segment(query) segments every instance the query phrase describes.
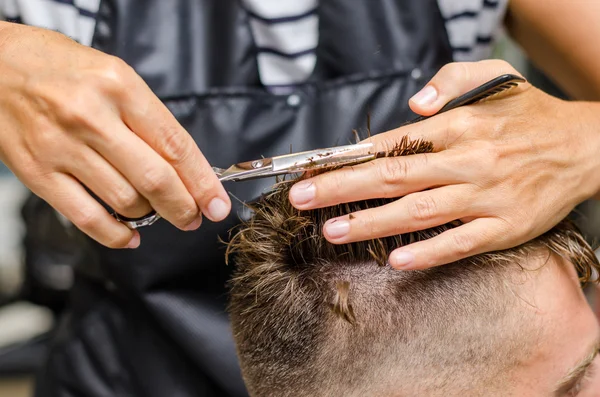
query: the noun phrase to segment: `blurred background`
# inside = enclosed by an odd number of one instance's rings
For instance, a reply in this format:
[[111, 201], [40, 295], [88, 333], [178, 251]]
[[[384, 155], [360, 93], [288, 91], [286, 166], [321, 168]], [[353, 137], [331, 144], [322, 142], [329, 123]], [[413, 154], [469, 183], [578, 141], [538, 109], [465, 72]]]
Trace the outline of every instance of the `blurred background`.
[[[0, 397], [27, 397], [32, 395], [33, 376], [42, 366], [56, 320], [63, 311], [73, 276], [70, 264], [77, 255], [77, 244], [69, 239], [68, 234], [54, 232], [63, 228], [57, 227], [58, 218], [49, 218], [38, 210], [46, 204], [34, 196], [0, 163]], [[526, 60], [518, 48], [504, 37], [496, 46], [495, 57], [508, 60], [535, 85], [557, 96], [564, 97], [561, 92]], [[586, 202], [579, 207], [572, 216], [595, 247], [600, 239], [600, 202]], [[592, 304], [596, 298], [589, 288], [587, 294]]]

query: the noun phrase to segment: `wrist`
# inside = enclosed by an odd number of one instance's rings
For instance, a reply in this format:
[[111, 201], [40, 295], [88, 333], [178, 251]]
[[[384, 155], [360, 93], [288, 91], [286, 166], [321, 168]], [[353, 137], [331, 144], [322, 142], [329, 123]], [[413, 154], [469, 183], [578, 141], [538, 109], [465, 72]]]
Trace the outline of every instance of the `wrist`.
[[576, 127], [574, 139], [582, 139], [582, 146], [580, 146], [587, 154], [586, 159], [588, 164], [582, 164], [582, 169], [587, 172], [585, 186], [584, 190], [587, 192], [585, 199], [593, 198], [600, 199], [600, 102], [572, 102], [573, 105], [577, 107], [574, 114], [580, 121], [579, 123], [573, 123], [573, 127]]
[[594, 148], [594, 153], [592, 156], [592, 161], [594, 165], [594, 170], [592, 173], [591, 180], [593, 188], [593, 193], [592, 197], [597, 200], [600, 200], [600, 103], [594, 103], [594, 112], [596, 119], [594, 126], [592, 142]]

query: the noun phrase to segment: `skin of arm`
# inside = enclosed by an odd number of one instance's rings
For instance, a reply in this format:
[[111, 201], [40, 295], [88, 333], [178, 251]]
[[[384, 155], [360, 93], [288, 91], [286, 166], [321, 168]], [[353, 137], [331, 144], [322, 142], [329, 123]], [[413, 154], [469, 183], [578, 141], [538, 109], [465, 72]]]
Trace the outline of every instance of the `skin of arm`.
[[600, 41], [596, 40], [600, 37], [600, 2], [580, 0], [563, 1], [559, 0], [550, 0], [543, 2], [535, 0], [510, 0], [506, 22], [506, 26], [510, 35], [525, 51], [534, 64], [551, 78], [567, 93], [574, 99], [585, 101], [600, 101]]

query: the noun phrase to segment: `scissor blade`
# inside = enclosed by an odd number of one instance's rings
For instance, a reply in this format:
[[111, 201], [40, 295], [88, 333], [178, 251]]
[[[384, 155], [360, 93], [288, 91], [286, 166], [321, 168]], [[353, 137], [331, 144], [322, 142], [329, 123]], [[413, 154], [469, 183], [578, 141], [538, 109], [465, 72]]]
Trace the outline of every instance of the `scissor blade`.
[[[222, 169], [217, 167], [212, 167], [217, 176], [220, 181], [236, 181], [245, 180], [262, 177], [264, 173], [268, 173], [272, 172], [272, 167], [270, 161], [272, 159], [262, 159], [249, 162], [235, 164], [226, 169]], [[266, 161], [268, 164], [264, 165]]]
[[356, 144], [302, 152], [234, 164], [234, 165], [225, 170], [213, 167], [220, 181], [239, 181], [305, 171], [354, 164], [370, 160], [375, 158], [375, 153], [372, 151], [373, 145], [372, 143]]
[[372, 143], [363, 143], [309, 151], [274, 157], [272, 159], [272, 172], [285, 172], [289, 173], [313, 170], [324, 168], [330, 168], [338, 166], [354, 164], [371, 159], [375, 158]]

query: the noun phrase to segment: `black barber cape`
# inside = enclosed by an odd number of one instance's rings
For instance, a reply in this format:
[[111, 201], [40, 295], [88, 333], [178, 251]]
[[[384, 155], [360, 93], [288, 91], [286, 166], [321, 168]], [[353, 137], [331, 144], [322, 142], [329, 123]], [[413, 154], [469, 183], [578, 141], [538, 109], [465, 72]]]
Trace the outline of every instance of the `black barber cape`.
[[[297, 87], [289, 96], [272, 94], [261, 85], [247, 11], [235, 0], [102, 0], [92, 46], [123, 59], [140, 74], [193, 137], [211, 165], [223, 167], [233, 163], [268, 156], [297, 151], [350, 143], [353, 128], [364, 130], [369, 109], [374, 133], [393, 129], [413, 116], [406, 103], [442, 65], [453, 60], [443, 21], [436, 0], [321, 0], [318, 8], [319, 36], [316, 67], [308, 82]], [[36, 397], [96, 397], [125, 396], [154, 397], [245, 396], [246, 392], [240, 374], [226, 311], [227, 296], [225, 286], [232, 269], [224, 264], [224, 245], [218, 241], [239, 219], [242, 206], [234, 199], [234, 210], [227, 220], [217, 225], [206, 220], [197, 232], [181, 232], [163, 220], [148, 228], [141, 229], [142, 245], [137, 250], [110, 250], [88, 240], [87, 255], [77, 265], [77, 276], [70, 298], [70, 310], [61, 323], [46, 366], [38, 380]], [[226, 189], [236, 197], [248, 201], [270, 187], [274, 179], [224, 184]]]

